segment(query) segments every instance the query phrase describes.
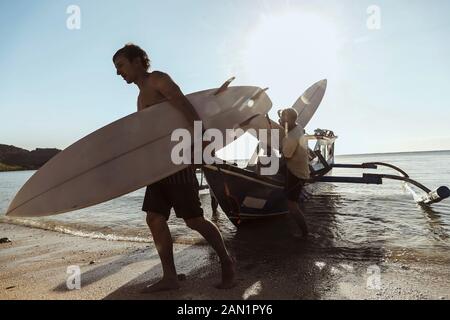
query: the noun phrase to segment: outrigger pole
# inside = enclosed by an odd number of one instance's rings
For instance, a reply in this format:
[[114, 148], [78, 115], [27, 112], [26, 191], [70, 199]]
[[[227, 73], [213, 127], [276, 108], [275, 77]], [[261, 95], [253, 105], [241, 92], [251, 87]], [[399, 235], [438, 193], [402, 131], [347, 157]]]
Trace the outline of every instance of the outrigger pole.
[[434, 190], [431, 190], [422, 184], [410, 178], [408, 174], [396, 166], [387, 163], [379, 162], [371, 162], [360, 164], [332, 164], [330, 165], [318, 154], [319, 159], [325, 167], [323, 172], [326, 172], [333, 168], [367, 169], [376, 169], [380, 166], [388, 167], [400, 173], [400, 175], [384, 174], [377, 174], [363, 173], [361, 177], [328, 176], [324, 176], [319, 173], [313, 179], [314, 182], [350, 183], [373, 184], [382, 184], [384, 179], [389, 179], [402, 181], [407, 184], [411, 184], [424, 191], [426, 194], [419, 197], [409, 187], [409, 189], [413, 194], [416, 202], [421, 205], [430, 205], [441, 201], [449, 197], [450, 197], [450, 191], [448, 187], [442, 186]]

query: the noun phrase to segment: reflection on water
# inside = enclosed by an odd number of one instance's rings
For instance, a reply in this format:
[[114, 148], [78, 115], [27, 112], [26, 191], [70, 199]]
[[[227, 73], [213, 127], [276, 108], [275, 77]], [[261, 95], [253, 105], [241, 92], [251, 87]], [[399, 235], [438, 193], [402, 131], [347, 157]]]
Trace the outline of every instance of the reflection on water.
[[[407, 190], [397, 181], [387, 181], [382, 185], [328, 184], [320, 183], [310, 187], [309, 191], [313, 194], [312, 199], [302, 204], [310, 229], [311, 235], [307, 243], [293, 238], [291, 234], [295, 229], [295, 224], [287, 217], [274, 218], [245, 225], [236, 230], [223, 213], [212, 218], [209, 193], [202, 193], [201, 199], [206, 216], [211, 218], [221, 230], [227, 243], [231, 246], [239, 247], [241, 254], [270, 254], [272, 258], [278, 254], [320, 252], [337, 258], [346, 257], [353, 259], [378, 260], [382, 257], [395, 260], [416, 259], [425, 259], [443, 263], [450, 263], [450, 242], [449, 238], [450, 226], [450, 200], [444, 201], [429, 208], [421, 207], [415, 204]], [[117, 240], [152, 241], [145, 223], [145, 214], [140, 210], [145, 190], [141, 189], [127, 195], [93, 207], [61, 215], [36, 219], [26, 219], [15, 222], [73, 234]], [[450, 185], [450, 152], [427, 152], [423, 153], [391, 154], [347, 156], [337, 157], [337, 163], [358, 163], [376, 161], [389, 162], [402, 168], [413, 178], [433, 189], [443, 185]], [[0, 213], [4, 213], [13, 196], [33, 173], [33, 171], [0, 173]], [[183, 220], [177, 219], [172, 215], [169, 222], [175, 241], [181, 243], [205, 243], [198, 235], [185, 226]], [[374, 172], [369, 170], [361, 171], [353, 171], [346, 169], [335, 169], [333, 175], [359, 175], [363, 172]], [[393, 173], [388, 169], [384, 169], [380, 172]]]

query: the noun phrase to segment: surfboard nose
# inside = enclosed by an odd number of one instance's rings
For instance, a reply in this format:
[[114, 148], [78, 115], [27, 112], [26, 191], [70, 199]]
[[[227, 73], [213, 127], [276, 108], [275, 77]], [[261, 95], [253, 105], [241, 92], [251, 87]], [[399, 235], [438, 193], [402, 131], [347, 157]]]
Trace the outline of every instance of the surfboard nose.
[[9, 206], [5, 214], [5, 216], [14, 216], [13, 212], [15, 207], [14, 203], [14, 199]]
[[319, 81], [318, 84], [319, 86], [325, 89], [327, 86], [327, 79], [323, 79]]
[[20, 207], [18, 199], [18, 195], [20, 194], [20, 191], [19, 191], [11, 202], [5, 214], [5, 216], [9, 216], [11, 217], [15, 216], [16, 217], [21, 216], [19, 213], [20, 210], [16, 210]]

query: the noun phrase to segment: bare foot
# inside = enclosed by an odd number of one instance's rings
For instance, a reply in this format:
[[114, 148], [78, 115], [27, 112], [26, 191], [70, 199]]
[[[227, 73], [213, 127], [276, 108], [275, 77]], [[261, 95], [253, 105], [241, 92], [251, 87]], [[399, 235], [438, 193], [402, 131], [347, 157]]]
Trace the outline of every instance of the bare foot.
[[235, 278], [236, 274], [236, 270], [235, 261], [231, 258], [227, 261], [221, 264], [222, 272], [222, 282], [214, 286], [218, 289], [230, 289], [236, 286], [236, 282]]
[[174, 290], [181, 288], [178, 282], [178, 279], [166, 279], [164, 278], [159, 281], [155, 283], [148, 286], [141, 291], [141, 293], [151, 293], [163, 291]]

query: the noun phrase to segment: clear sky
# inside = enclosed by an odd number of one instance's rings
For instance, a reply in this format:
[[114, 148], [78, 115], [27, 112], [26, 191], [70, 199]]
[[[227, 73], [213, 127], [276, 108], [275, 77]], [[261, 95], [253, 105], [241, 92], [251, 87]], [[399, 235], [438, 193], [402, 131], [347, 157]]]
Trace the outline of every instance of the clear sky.
[[[321, 106], [307, 128], [310, 132], [318, 127], [332, 129], [339, 137], [336, 149], [337, 154], [450, 149], [450, 19], [450, 2], [446, 0], [351, 1], [347, 0], [310, 1], [254, 0], [243, 1], [177, 0], [156, 1], [118, 0], [82, 0], [58, 1], [2, 0], [0, 4], [0, 116], [0, 143], [32, 149], [39, 147], [53, 147], [64, 148], [93, 131], [136, 110], [137, 87], [128, 85], [116, 74], [110, 57], [127, 42], [134, 42], [148, 51], [152, 61], [152, 69], [168, 72], [186, 94], [192, 92], [218, 86], [231, 76], [236, 76], [235, 85], [254, 85], [271, 88], [268, 92], [274, 104], [270, 116], [275, 119], [276, 109], [291, 106], [307, 87], [324, 78], [328, 78], [328, 88]], [[68, 5], [77, 5], [81, 11], [80, 29], [70, 30], [65, 23], [70, 15], [66, 12]], [[374, 11], [366, 12], [372, 4], [380, 9], [380, 20]], [[380, 29], [367, 28], [367, 20], [373, 24]]]

